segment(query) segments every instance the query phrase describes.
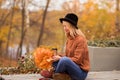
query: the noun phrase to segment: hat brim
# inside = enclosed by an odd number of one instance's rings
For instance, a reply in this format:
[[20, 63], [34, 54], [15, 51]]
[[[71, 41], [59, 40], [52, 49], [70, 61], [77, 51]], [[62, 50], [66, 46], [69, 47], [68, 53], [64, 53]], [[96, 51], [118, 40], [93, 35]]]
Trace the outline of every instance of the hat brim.
[[62, 24], [64, 20], [65, 21], [66, 21], [70, 23], [76, 27], [75, 28], [79, 29], [78, 28], [77, 25], [75, 25], [75, 23], [69, 19], [67, 18], [61, 18], [59, 19]]

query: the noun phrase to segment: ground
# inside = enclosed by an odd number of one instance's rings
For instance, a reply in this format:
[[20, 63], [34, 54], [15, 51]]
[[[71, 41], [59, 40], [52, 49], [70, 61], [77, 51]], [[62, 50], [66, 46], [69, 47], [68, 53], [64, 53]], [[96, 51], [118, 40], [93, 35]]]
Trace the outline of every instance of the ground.
[[[89, 73], [86, 80], [120, 80], [120, 71], [101, 71], [97, 72], [89, 72]], [[16, 74], [18, 75], [14, 74], [16, 75], [0, 75], [7, 80], [39, 80], [39, 78], [43, 77], [39, 74]]]

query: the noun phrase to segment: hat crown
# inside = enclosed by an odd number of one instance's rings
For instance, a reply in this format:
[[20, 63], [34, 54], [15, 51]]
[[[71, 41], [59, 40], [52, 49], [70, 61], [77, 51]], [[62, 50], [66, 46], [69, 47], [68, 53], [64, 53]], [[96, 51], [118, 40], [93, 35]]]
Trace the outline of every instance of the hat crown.
[[71, 13], [68, 14], [64, 17], [67, 18], [71, 20], [76, 24], [77, 24], [78, 20], [78, 18], [75, 14]]
[[77, 25], [78, 19], [77, 15], [76, 15], [73, 13], [69, 13], [63, 18], [61, 18], [59, 19], [61, 23], [64, 21], [66, 21], [70, 23], [77, 29], [78, 29]]

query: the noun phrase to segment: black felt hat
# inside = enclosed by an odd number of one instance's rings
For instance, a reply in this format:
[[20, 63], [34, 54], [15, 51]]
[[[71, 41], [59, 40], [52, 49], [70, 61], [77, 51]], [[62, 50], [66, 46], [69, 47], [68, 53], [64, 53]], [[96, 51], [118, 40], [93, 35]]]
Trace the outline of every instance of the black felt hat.
[[78, 28], [77, 25], [78, 19], [77, 15], [76, 15], [73, 13], [69, 13], [63, 18], [61, 18], [59, 19], [61, 23], [64, 21], [66, 21], [70, 23], [75, 26], [75, 28], [79, 29]]

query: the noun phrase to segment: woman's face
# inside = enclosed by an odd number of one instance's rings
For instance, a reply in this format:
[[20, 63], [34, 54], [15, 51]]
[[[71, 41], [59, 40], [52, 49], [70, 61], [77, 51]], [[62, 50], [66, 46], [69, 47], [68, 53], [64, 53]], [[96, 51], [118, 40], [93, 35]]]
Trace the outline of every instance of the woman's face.
[[64, 22], [62, 23], [65, 33], [69, 33], [70, 31], [70, 27], [69, 29], [70, 24], [66, 21], [62, 21]]

